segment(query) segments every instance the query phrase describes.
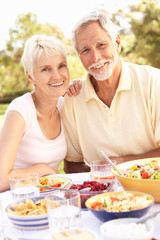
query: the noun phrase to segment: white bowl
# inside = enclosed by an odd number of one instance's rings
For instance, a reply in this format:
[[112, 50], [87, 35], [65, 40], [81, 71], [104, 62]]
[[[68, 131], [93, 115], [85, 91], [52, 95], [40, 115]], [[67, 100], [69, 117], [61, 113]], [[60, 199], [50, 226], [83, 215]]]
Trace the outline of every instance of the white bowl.
[[[16, 215], [8, 213], [7, 210], [8, 208], [12, 209], [12, 207], [17, 205], [22, 202], [22, 203], [25, 202], [25, 198], [24, 200], [18, 201], [11, 204], [6, 207], [6, 213], [8, 217], [14, 226], [14, 227], [18, 229], [29, 230], [37, 230], [44, 229], [48, 228], [48, 216], [47, 214], [39, 215]], [[45, 197], [35, 197], [33, 198], [29, 198], [34, 202], [35, 202]]]
[[147, 223], [139, 224], [135, 224], [135, 221], [139, 219], [137, 218], [123, 218], [119, 219], [116, 219], [106, 222], [101, 225], [100, 230], [103, 236], [105, 236], [107, 240], [132, 240], [130, 239], [139, 240], [143, 240], [141, 239], [149, 240], [152, 238], [153, 234], [154, 228], [153, 224], [149, 221], [145, 222]]

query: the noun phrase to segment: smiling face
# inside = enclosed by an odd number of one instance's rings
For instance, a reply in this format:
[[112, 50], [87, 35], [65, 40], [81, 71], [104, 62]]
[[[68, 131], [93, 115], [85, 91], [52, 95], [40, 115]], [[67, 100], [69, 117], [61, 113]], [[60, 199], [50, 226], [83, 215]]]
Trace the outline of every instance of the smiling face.
[[93, 22], [85, 26], [81, 27], [76, 35], [76, 39], [77, 47], [78, 52], [83, 65], [88, 72], [89, 73], [97, 80], [100, 81], [108, 79], [111, 76], [116, 65], [118, 60], [118, 55], [120, 48], [120, 40], [118, 35], [116, 39], [114, 42], [111, 38], [105, 31], [105, 30], [101, 28], [98, 22]]
[[51, 98], [53, 97], [57, 98], [64, 95], [67, 89], [69, 81], [69, 72], [65, 56], [59, 54], [51, 55], [53, 56], [48, 56], [43, 52], [40, 57], [35, 60], [34, 67], [34, 79], [29, 76], [29, 80], [35, 85], [35, 89], [36, 93], [38, 93], [42, 96], [43, 96]]

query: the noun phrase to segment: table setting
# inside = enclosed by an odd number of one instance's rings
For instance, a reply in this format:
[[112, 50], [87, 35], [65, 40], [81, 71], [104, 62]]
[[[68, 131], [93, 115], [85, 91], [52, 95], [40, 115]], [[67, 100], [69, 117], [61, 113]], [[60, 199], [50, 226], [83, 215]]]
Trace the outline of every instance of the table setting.
[[[145, 232], [144, 233], [144, 238], [121, 238], [107, 234], [113, 234], [106, 231], [107, 227], [111, 230], [114, 225], [114, 221], [120, 221], [117, 223], [123, 225], [131, 221], [131, 228], [136, 220], [154, 213], [160, 210], [160, 202], [147, 192], [143, 194], [143, 191], [139, 191], [139, 189], [127, 189], [123, 187], [123, 185], [117, 176], [121, 169], [117, 164], [118, 172], [112, 166], [106, 168], [109, 169], [100, 172], [107, 172], [107, 177], [100, 175], [100, 183], [98, 180], [97, 170], [103, 167], [96, 164], [91, 169], [91, 172], [66, 174], [59, 174], [48, 176], [48, 179], [37, 180], [37, 187], [40, 191], [39, 196], [37, 193], [37, 188], [34, 194], [26, 196], [29, 200], [15, 196], [11, 190], [0, 193], [0, 239], [5, 240], [49, 240], [53, 239], [58, 240], [72, 239], [67, 237], [70, 233], [78, 237], [72, 238], [74, 239], [92, 240], [141, 239], [160, 239], [160, 231], [159, 227], [160, 217], [160, 213], [146, 221], [148, 238], [145, 238]], [[142, 202], [141, 197], [145, 197], [146, 206], [137, 207], [137, 209], [128, 210], [127, 207], [125, 212], [118, 212], [118, 214], [123, 216], [114, 215], [108, 211], [109, 202], [105, 205], [107, 200], [113, 203], [113, 199], [119, 198], [122, 193], [128, 194], [133, 199], [136, 195], [137, 201]], [[29, 215], [27, 216], [13, 215], [14, 211], [22, 210], [25, 205], [25, 211], [44, 211], [43, 215]], [[47, 182], [45, 181], [50, 181], [50, 189], [45, 189]], [[31, 182], [31, 186], [35, 184], [35, 176], [31, 176], [34, 177], [34, 181], [27, 183], [27, 187]], [[59, 180], [61, 180], [61, 186], [63, 190], [57, 190], [59, 185]], [[55, 178], [59, 179], [53, 184], [52, 180]], [[30, 210], [26, 210], [26, 205], [28, 205]], [[92, 191], [96, 186], [98, 190]], [[114, 234], [116, 227], [113, 227]], [[32, 210], [30, 206], [34, 206]], [[140, 232], [144, 232], [142, 228]], [[95, 184], [96, 180], [98, 184]]]

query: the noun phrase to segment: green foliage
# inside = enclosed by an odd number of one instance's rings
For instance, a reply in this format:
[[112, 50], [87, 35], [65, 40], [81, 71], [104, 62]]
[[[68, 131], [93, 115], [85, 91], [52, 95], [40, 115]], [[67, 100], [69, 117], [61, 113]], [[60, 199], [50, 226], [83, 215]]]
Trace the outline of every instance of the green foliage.
[[[137, 43], [135, 46], [135, 51], [138, 57], [143, 57], [143, 59], [145, 59], [146, 64], [149, 64], [156, 67], [160, 68], [160, 60], [159, 62], [160, 56], [160, 6], [159, 6], [157, 1], [153, 0], [147, 1], [145, 0], [135, 8], [132, 9], [132, 11], [129, 16], [130, 16], [132, 29], [133, 32], [136, 37]], [[137, 20], [136, 18], [136, 14], [141, 14], [139, 18]]]
[[142, 0], [142, 2], [136, 6], [130, 6], [130, 12], [126, 13], [119, 11], [117, 15], [113, 17], [117, 22], [121, 23], [120, 19], [126, 22], [130, 25], [130, 31], [126, 32], [126, 29], [121, 30], [122, 46], [122, 55], [132, 61], [141, 64], [146, 64], [151, 65], [155, 67], [160, 68], [160, 60], [159, 62], [160, 56], [160, 6], [157, 0]]
[[6, 110], [8, 106], [8, 104], [6, 103], [4, 104], [0, 104], [0, 114], [3, 118], [3, 114], [4, 115]]
[[70, 71], [70, 79], [77, 78], [84, 78], [84, 70], [77, 56], [76, 52], [73, 47], [70, 39], [66, 39], [61, 29], [57, 26], [52, 26], [49, 24], [40, 24], [37, 22], [37, 18], [35, 14], [29, 13], [27, 14], [22, 14], [18, 16], [14, 29], [10, 29], [10, 38], [6, 46], [6, 50], [0, 51], [0, 97], [1, 99], [5, 97], [5, 102], [7, 98], [8, 100], [8, 95], [11, 95], [9, 99], [13, 97], [18, 90], [24, 92], [32, 90], [32, 86], [27, 79], [24, 73], [23, 67], [20, 62], [26, 40], [30, 37], [35, 34], [44, 34], [57, 37], [59, 39], [64, 43], [66, 49]]
[[[19, 15], [15, 24], [15, 28], [9, 30], [10, 38], [6, 45], [6, 49], [0, 51], [0, 98], [11, 95], [11, 99], [15, 95], [16, 91], [20, 92], [31, 91], [32, 87], [26, 78], [23, 68], [20, 62], [25, 42], [30, 37], [35, 34], [45, 34], [59, 38], [65, 45], [68, 58], [68, 62], [70, 71], [70, 79], [80, 78], [85, 79], [86, 72], [79, 59], [70, 39], [66, 39], [63, 33], [59, 27], [48, 24], [42, 24], [37, 22], [37, 18], [35, 14], [29, 13]], [[142, 2], [137, 5], [130, 6], [130, 11], [127, 13], [120, 9], [117, 13], [113, 14], [113, 20], [118, 26], [121, 38], [121, 55], [123, 59], [142, 64], [148, 64], [160, 68], [159, 58], [160, 60], [160, 5], [158, 4], [158, 0], [142, 0]]]
[[86, 75], [86, 71], [83, 67], [81, 62], [78, 56], [72, 57], [74, 56], [69, 56], [68, 58], [68, 62], [70, 73], [70, 78], [71, 80], [79, 78], [84, 79]]
[[63, 169], [64, 165], [64, 161], [62, 161], [59, 166], [58, 170], [60, 174], [64, 174], [65, 173]]
[[8, 106], [8, 104], [0, 104], [0, 126], [1, 128], [2, 121], [6, 110]]

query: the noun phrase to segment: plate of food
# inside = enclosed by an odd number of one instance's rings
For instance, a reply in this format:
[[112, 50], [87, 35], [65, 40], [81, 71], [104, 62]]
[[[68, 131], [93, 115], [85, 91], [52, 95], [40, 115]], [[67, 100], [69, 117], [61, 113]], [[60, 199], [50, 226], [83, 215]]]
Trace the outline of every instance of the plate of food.
[[70, 178], [53, 175], [47, 175], [49, 176], [44, 176], [39, 178], [39, 184], [40, 188], [39, 186], [40, 195], [43, 196], [41, 195], [46, 195], [51, 192], [55, 190], [56, 189], [49, 188], [45, 188], [45, 186], [49, 187], [53, 187], [58, 189], [59, 188], [69, 188], [71, 184], [72, 180]]
[[9, 219], [12, 223], [14, 227], [18, 229], [29, 230], [37, 230], [44, 229], [48, 228], [48, 217], [47, 213], [46, 202], [44, 197], [35, 197], [33, 198], [20, 200], [11, 204], [9, 204], [6, 208], [6, 213]]

